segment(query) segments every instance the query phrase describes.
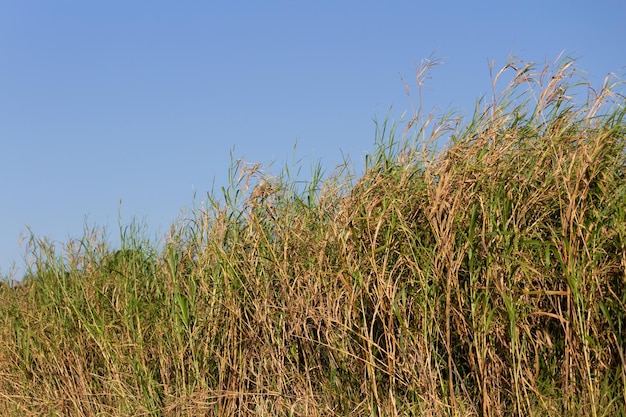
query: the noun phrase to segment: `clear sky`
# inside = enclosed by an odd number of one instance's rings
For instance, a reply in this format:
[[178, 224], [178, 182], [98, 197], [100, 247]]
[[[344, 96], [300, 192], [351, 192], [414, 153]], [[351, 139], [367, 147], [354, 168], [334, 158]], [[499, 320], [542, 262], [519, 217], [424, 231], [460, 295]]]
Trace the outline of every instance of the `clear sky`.
[[118, 213], [125, 225], [134, 217], [144, 222], [155, 237], [163, 236], [180, 212], [211, 190], [225, 184], [232, 150], [236, 158], [267, 164], [275, 160], [275, 170], [291, 159], [297, 142], [296, 157], [318, 161], [330, 172], [346, 153], [357, 165], [374, 144], [374, 118], [384, 119], [390, 108], [393, 119], [411, 108], [400, 77], [414, 86], [416, 62], [434, 55], [445, 63], [432, 71], [432, 79], [426, 84], [425, 109], [458, 109], [470, 117], [475, 101], [490, 90], [488, 61], [500, 68], [510, 55], [535, 62], [553, 61], [562, 52], [578, 58], [578, 68], [588, 71], [592, 82], [599, 85], [609, 72], [623, 73], [626, 61], [626, 1], [410, 1], [406, 0], [180, 1], [143, 1], [25, 0], [0, 3], [0, 272], [8, 274], [13, 260], [20, 268], [25, 260], [17, 241], [30, 227], [35, 234], [60, 242], [83, 235], [84, 225], [106, 227], [113, 243], [118, 235]]

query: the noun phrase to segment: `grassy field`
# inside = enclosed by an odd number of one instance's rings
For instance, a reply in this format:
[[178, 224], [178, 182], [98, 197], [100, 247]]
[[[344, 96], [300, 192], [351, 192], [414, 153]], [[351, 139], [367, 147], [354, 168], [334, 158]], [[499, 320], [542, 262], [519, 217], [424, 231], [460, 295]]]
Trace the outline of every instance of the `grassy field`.
[[[173, 225], [164, 243], [150, 241], [140, 224], [122, 228], [122, 248], [112, 248], [95, 229], [60, 249], [44, 239], [31, 237], [30, 253], [33, 263], [25, 280], [19, 285], [0, 284], [0, 416], [396, 416], [626, 416], [626, 151], [625, 101], [610, 82], [592, 89], [568, 59], [548, 68], [514, 61], [494, 76], [494, 96], [480, 101], [470, 121], [424, 114], [418, 101], [413, 115], [402, 124], [379, 123], [374, 151], [367, 157], [364, 174], [355, 175], [349, 163], [326, 175], [318, 165], [305, 186], [291, 178], [292, 166], [273, 176], [257, 165], [233, 162], [230, 185], [207, 199]], [[431, 67], [426, 64], [417, 74], [419, 86]], [[497, 87], [502, 75], [513, 79], [507, 87]]]

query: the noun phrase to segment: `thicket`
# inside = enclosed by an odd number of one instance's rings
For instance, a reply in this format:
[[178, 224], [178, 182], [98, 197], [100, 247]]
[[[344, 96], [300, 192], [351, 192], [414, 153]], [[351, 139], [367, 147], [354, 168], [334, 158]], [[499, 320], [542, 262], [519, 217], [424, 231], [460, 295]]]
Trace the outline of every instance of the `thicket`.
[[[151, 242], [136, 223], [122, 230], [122, 247], [117, 251], [95, 230], [63, 246], [32, 236], [30, 275], [19, 285], [0, 284], [0, 415], [129, 416], [265, 415], [340, 416], [414, 415], [419, 416], [608, 416], [625, 415], [626, 403], [626, 200], [625, 103], [611, 78], [595, 90], [575, 69], [571, 60], [544, 67], [513, 61], [493, 77], [493, 98], [480, 100], [471, 121], [423, 114], [419, 107], [399, 133], [391, 122], [378, 125], [376, 150], [366, 158], [365, 172], [357, 177], [347, 164], [326, 177], [318, 165], [306, 186], [291, 180], [289, 168], [274, 177], [257, 165], [233, 163], [230, 185], [207, 199], [173, 225], [164, 245]], [[420, 86], [430, 66], [425, 64], [416, 74]], [[499, 91], [498, 80], [508, 74], [512, 83]]]

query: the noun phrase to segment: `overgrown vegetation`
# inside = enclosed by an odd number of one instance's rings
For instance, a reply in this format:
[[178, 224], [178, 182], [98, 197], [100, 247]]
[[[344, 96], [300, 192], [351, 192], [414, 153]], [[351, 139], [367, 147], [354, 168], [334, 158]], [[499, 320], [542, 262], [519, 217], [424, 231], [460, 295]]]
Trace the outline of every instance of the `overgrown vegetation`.
[[[325, 178], [319, 168], [305, 187], [297, 186], [285, 172], [274, 178], [255, 166], [234, 163], [230, 187], [214, 195], [172, 227], [165, 246], [149, 242], [135, 224], [124, 231], [121, 250], [117, 252], [95, 231], [67, 244], [61, 254], [50, 242], [32, 237], [32, 276], [18, 286], [0, 285], [0, 414], [7, 416], [195, 416], [200, 415], [405, 416], [609, 416], [626, 415], [626, 207], [625, 98], [615, 93], [609, 81], [594, 91], [567, 60], [546, 69], [514, 60], [494, 77], [494, 87], [502, 74], [512, 74], [513, 81], [488, 103], [481, 102], [469, 124], [449, 117], [436, 120], [417, 109], [400, 138], [390, 124], [380, 124], [376, 151], [367, 158], [365, 172], [356, 179], [347, 165]], [[568, 95], [577, 91], [588, 95], [581, 105]], [[428, 64], [418, 72], [418, 86], [428, 71]], [[449, 141], [443, 150], [435, 151], [443, 137]]]

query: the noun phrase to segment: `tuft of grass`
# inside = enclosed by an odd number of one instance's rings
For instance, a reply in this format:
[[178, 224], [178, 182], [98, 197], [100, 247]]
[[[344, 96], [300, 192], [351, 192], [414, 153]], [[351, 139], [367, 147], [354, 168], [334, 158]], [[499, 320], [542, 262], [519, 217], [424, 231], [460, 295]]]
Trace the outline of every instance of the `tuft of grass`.
[[[271, 177], [258, 165], [233, 162], [230, 185], [213, 194], [173, 225], [163, 244], [149, 241], [136, 223], [121, 231], [121, 248], [114, 251], [99, 232], [91, 231], [61, 248], [33, 235], [31, 241], [32, 264], [27, 279], [17, 286], [0, 283], [0, 411], [1, 415], [126, 416], [266, 415], [447, 416], [605, 416], [624, 415], [626, 404], [625, 324], [626, 320], [626, 201], [625, 102], [613, 80], [594, 90], [567, 59], [545, 67], [513, 60], [495, 75], [492, 102], [479, 101], [471, 121], [422, 114], [420, 103], [399, 137], [399, 125], [387, 121], [377, 124], [376, 150], [366, 158], [365, 172], [357, 178], [348, 162], [326, 177], [320, 164], [314, 166], [308, 183], [297, 182], [299, 164]], [[418, 72], [418, 89], [434, 64], [428, 61]], [[581, 91], [587, 95], [580, 105], [571, 95]], [[498, 81], [506, 75], [513, 80], [501, 90]]]

